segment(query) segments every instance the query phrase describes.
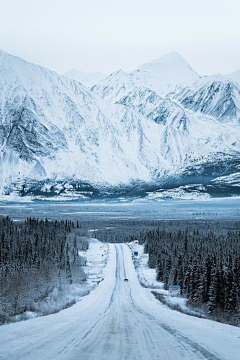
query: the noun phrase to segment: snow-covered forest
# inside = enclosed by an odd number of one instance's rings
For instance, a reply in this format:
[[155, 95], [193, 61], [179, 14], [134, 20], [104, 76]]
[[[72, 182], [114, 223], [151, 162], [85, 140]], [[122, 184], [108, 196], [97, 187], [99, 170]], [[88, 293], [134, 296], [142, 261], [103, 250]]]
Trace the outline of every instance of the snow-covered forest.
[[189, 304], [202, 309], [209, 316], [219, 321], [226, 321], [232, 324], [236, 325], [240, 324], [239, 312], [240, 308], [240, 274], [239, 270], [240, 266], [240, 231], [214, 232], [213, 230], [203, 231], [199, 231], [198, 229], [181, 231], [169, 231], [161, 229], [155, 229], [140, 234], [139, 240], [144, 246], [145, 252], [149, 254], [149, 266], [152, 268], [157, 267], [157, 280], [164, 282], [165, 290], [171, 285], [180, 285], [182, 290], [182, 294], [189, 299]]
[[[24, 314], [29, 311], [33, 312], [40, 311], [42, 315], [53, 312], [69, 305], [65, 293], [71, 291], [71, 286], [76, 286], [85, 280], [86, 276], [83, 270], [84, 258], [79, 256], [79, 250], [86, 250], [88, 247], [88, 242], [86, 238], [81, 236], [82, 232], [80, 228], [79, 223], [75, 224], [70, 221], [56, 221], [52, 222], [47, 220], [28, 219], [21, 223], [12, 221], [9, 217], [0, 219], [0, 322], [4, 323], [13, 320], [15, 315]], [[39, 310], [40, 302], [47, 298], [55, 292], [55, 299], [53, 299], [51, 306], [45, 302], [43, 308]], [[61, 298], [62, 304], [56, 303], [58, 297]]]
[[2, 323], [29, 318], [31, 314], [44, 315], [58, 311], [78, 301], [81, 296], [87, 294], [89, 290], [83, 286], [87, 278], [85, 267], [86, 260], [83, 256], [83, 252], [88, 249], [89, 241], [87, 237], [87, 228], [93, 228], [88, 234], [105, 242], [130, 242], [138, 239], [139, 243], [144, 245], [144, 250], [149, 256], [148, 266], [157, 269], [157, 280], [164, 283], [165, 290], [171, 285], [181, 285], [181, 295], [187, 298], [189, 306], [200, 310], [209, 318], [239, 326], [240, 294], [239, 284], [240, 280], [240, 242], [239, 221], [205, 221], [142, 221], [138, 220], [114, 221], [108, 219], [101, 229], [95, 220], [83, 223], [83, 227], [76, 221], [64, 220], [58, 221], [40, 220], [28, 218], [23, 222], [16, 222], [7, 217], [0, 219], [0, 322]]
[[152, 221], [134, 221], [119, 221], [116, 226], [106, 231], [97, 231], [97, 236], [104, 241], [113, 242], [131, 242], [136, 240], [144, 246], [144, 250], [149, 256], [148, 264], [150, 268], [156, 268], [157, 280], [164, 283], [165, 290], [171, 285], [181, 285], [181, 295], [188, 299], [188, 305], [201, 312], [205, 316], [212, 319], [240, 326], [239, 312], [240, 308], [240, 240], [239, 221], [226, 220], [218, 221], [186, 221], [182, 220]]

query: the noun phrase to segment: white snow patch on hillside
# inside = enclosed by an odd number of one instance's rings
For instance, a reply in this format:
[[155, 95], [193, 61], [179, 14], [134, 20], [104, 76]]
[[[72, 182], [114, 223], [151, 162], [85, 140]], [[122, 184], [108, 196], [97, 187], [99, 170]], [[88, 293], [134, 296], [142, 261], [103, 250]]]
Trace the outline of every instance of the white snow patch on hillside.
[[240, 172], [238, 172], [225, 176], [223, 176], [216, 178], [212, 180], [213, 183], [228, 184], [234, 186], [240, 186]]
[[149, 193], [146, 199], [147, 200], [154, 200], [158, 201], [167, 198], [177, 199], [192, 200], [201, 200], [210, 198], [210, 194], [202, 192], [197, 189], [191, 189], [191, 185], [185, 185], [187, 186], [182, 186], [168, 190], [157, 191], [155, 192]]

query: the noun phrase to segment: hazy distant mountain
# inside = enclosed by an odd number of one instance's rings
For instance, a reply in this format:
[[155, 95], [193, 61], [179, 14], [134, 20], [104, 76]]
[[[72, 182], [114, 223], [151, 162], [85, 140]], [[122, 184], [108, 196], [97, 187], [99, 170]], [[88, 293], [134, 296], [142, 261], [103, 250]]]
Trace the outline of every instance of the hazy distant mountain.
[[144, 64], [134, 71], [128, 74], [121, 70], [113, 73], [92, 87], [92, 91], [94, 92], [106, 100], [114, 102], [119, 100], [124, 95], [133, 90], [136, 86], [141, 87], [145, 87], [153, 90], [159, 95], [163, 96], [174, 89], [177, 84], [196, 81], [200, 78], [199, 76], [182, 57], [180, 54], [173, 52], [149, 63]]
[[159, 58], [153, 61], [142, 65], [131, 74], [137, 79], [141, 81], [144, 85], [153, 89], [157, 94], [161, 95], [165, 94], [174, 89], [177, 84], [195, 81], [199, 79], [199, 75], [195, 72], [187, 62], [178, 52], [172, 52]]
[[[120, 104], [114, 104], [106, 101], [78, 82], [34, 64], [0, 51], [0, 175], [2, 192], [24, 189], [34, 181], [39, 183], [36, 193], [47, 192], [54, 188], [49, 185], [49, 180], [57, 184], [54, 192], [61, 193], [64, 186], [72, 189], [68, 182], [84, 181], [92, 184], [96, 187], [109, 184], [114, 188], [123, 184], [128, 184], [132, 181], [142, 181], [152, 183], [175, 176], [199, 173], [207, 167], [215, 166], [215, 175], [220, 176], [224, 174], [218, 164], [229, 164], [234, 159], [234, 164], [238, 161], [240, 153], [240, 127], [236, 121], [223, 122], [216, 118], [190, 111], [181, 105], [181, 99], [173, 100], [161, 97], [151, 88], [141, 85], [141, 81], [131, 74], [127, 74], [121, 71], [111, 75], [108, 80], [113, 86], [103, 97]], [[196, 91], [195, 81], [191, 85]]]
[[230, 74], [223, 76], [227, 79], [228, 79], [233, 82], [237, 82], [240, 83], [240, 70], [238, 70]]
[[65, 76], [69, 78], [77, 81], [81, 83], [85, 86], [90, 88], [97, 83], [106, 77], [107, 77], [107, 74], [105, 74], [98, 72], [86, 73], [75, 69], [71, 69], [71, 70], [63, 74]]

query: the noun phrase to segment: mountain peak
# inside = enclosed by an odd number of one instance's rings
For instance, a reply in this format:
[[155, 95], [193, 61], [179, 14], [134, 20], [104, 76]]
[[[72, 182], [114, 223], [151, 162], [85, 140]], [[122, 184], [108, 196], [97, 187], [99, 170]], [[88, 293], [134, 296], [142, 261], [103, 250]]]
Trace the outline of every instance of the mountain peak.
[[179, 53], [175, 52], [171, 52], [157, 59], [147, 63], [143, 64], [136, 69], [132, 74], [132, 75], [137, 77], [145, 86], [150, 88], [154, 90], [158, 95], [163, 96], [170, 92], [174, 90], [175, 86], [180, 83], [183, 83], [195, 81], [199, 79], [199, 75], [195, 72], [187, 62]]
[[[240, 153], [240, 143], [235, 139], [240, 139], [238, 98], [238, 88], [235, 93], [237, 102], [231, 94], [231, 89], [214, 84], [206, 87], [195, 96], [195, 82], [189, 96], [189, 84], [185, 84], [186, 91], [172, 101], [167, 98], [161, 98], [161, 94], [167, 94], [179, 84], [185, 82], [193, 83], [199, 76], [188, 66], [180, 66], [168, 65], [184, 61], [179, 54], [172, 53], [130, 74], [120, 70], [109, 76], [89, 90], [80, 84], [43, 67], [30, 63], [1, 51], [0, 56], [0, 87], [2, 91], [0, 111], [0, 122], [1, 126], [0, 141], [2, 154], [0, 166], [1, 181], [0, 192], [6, 187], [7, 193], [18, 188], [19, 180], [31, 184], [35, 184], [44, 195], [43, 184], [60, 179], [67, 182], [67, 189], [70, 180], [92, 183], [113, 184], [127, 183], [133, 180], [154, 181], [162, 177], [180, 174], [183, 169], [217, 160], [219, 155], [224, 162], [230, 157]], [[110, 103], [105, 102], [93, 93], [97, 94]], [[82, 76], [82, 82], [91, 80]], [[181, 106], [174, 104], [177, 99]], [[193, 104], [197, 105], [193, 108], [188, 108]]]
[[179, 65], [186, 65], [186, 63], [189, 67], [189, 65], [186, 60], [182, 57], [182, 55], [177, 52], [170, 52], [151, 62], [156, 63], [166, 64]]
[[126, 76], [127, 74], [124, 70], [120, 69], [119, 70], [114, 72], [113, 74], [116, 76]]
[[123, 70], [121, 69], [119, 69], [119, 70], [112, 73], [104, 79], [103, 78], [103, 82], [105, 82], [112, 81], [113, 79], [118, 81], [120, 80], [124, 81], [129, 78], [130, 75]]
[[68, 71], [62, 74], [65, 76], [67, 75], [65, 74], [71, 74], [72, 72], [72, 74], [80, 72], [81, 74], [82, 72], [81, 71], [75, 68], [73, 68]]
[[237, 70], [230, 74], [223, 76], [227, 79], [233, 82], [235, 82], [240, 83], [240, 69], [238, 70]]

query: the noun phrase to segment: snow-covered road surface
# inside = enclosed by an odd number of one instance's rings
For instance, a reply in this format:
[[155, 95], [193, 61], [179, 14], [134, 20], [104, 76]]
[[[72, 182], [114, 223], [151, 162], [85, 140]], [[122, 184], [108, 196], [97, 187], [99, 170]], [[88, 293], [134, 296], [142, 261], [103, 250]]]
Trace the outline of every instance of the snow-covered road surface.
[[[110, 246], [110, 254], [108, 263], [105, 269], [105, 278], [94, 291], [72, 307], [55, 314], [18, 323], [7, 325], [0, 327], [0, 360], [7, 360], [146, 360], [164, 360], [181, 359], [196, 360], [200, 359], [219, 360], [239, 360], [240, 348], [240, 328], [230, 326], [181, 314], [166, 307], [159, 302], [139, 284], [132, 261], [130, 249], [126, 245], [119, 244]], [[126, 276], [130, 280], [127, 282], [123, 281]]]

